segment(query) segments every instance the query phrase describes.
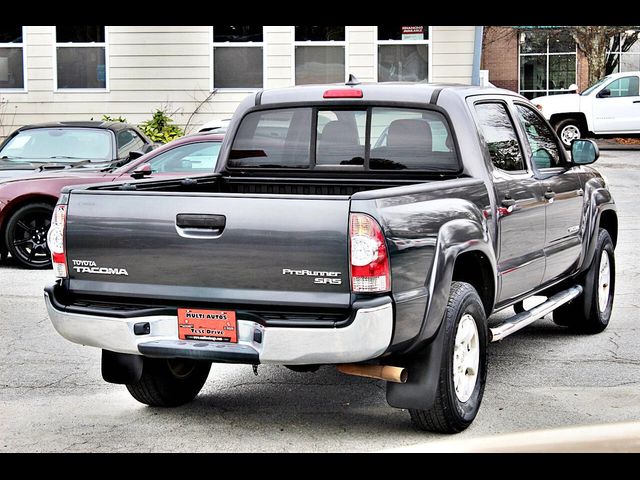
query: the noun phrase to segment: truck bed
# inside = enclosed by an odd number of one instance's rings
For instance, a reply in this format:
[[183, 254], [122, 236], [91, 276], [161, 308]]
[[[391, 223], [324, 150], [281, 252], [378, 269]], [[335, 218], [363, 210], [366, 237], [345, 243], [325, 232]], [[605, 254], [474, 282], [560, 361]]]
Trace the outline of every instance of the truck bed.
[[401, 179], [369, 178], [342, 178], [336, 177], [326, 178], [256, 177], [224, 176], [219, 174], [203, 177], [172, 180], [139, 182], [119, 185], [107, 184], [87, 187], [88, 190], [99, 190], [150, 191], [184, 193], [226, 193], [233, 194], [286, 195], [339, 196], [350, 196], [363, 191], [378, 190], [402, 186], [426, 183], [439, 179], [450, 178], [441, 175], [431, 178], [418, 177]]

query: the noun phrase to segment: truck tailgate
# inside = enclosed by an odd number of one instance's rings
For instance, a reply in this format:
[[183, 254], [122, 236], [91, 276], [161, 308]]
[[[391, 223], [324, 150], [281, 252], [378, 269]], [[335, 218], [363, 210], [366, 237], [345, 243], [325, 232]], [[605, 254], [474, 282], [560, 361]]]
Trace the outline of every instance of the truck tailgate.
[[350, 302], [348, 240], [349, 197], [309, 197], [158, 193], [76, 191], [70, 195], [67, 219], [66, 247], [69, 272], [69, 291], [79, 294], [88, 293], [113, 297], [133, 297], [175, 302], [202, 302], [244, 304], [346, 308]]

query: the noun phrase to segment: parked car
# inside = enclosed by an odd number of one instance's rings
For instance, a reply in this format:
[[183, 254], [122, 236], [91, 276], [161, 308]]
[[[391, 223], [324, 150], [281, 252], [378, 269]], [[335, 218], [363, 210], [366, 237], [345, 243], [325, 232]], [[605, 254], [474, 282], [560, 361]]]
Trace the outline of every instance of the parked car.
[[129, 154], [133, 151], [148, 152], [154, 149], [156, 145], [136, 127], [129, 124], [116, 122], [84, 121], [82, 122], [56, 122], [24, 126], [11, 133], [0, 145], [0, 180], [22, 176], [47, 173], [53, 170], [66, 169], [83, 165], [90, 165], [96, 168], [105, 168], [121, 162], [123, 164], [129, 160]]
[[[133, 398], [148, 405], [171, 407], [192, 401], [206, 381], [212, 363], [282, 364], [298, 371], [314, 371], [321, 365], [336, 365], [342, 373], [387, 380], [387, 403], [406, 410], [419, 429], [454, 433], [469, 427], [481, 405], [487, 373], [487, 343], [501, 340], [552, 311], [555, 322], [580, 332], [599, 333], [609, 324], [615, 289], [614, 249], [618, 232], [616, 208], [604, 178], [590, 166], [600, 155], [593, 140], [574, 140], [570, 157], [547, 121], [527, 99], [511, 92], [493, 88], [415, 84], [376, 84], [358, 86], [308, 86], [262, 92], [243, 101], [232, 120], [215, 174], [188, 182], [173, 180], [65, 188], [54, 213], [49, 239], [58, 280], [44, 290], [48, 312], [55, 329], [69, 341], [102, 349], [102, 371], [105, 381], [126, 385]], [[544, 302], [489, 327], [487, 317], [535, 295], [547, 296]]]
[[119, 168], [117, 162], [104, 168], [102, 161], [98, 166], [86, 164], [81, 167], [52, 171], [48, 170], [40, 174], [0, 181], [0, 251], [4, 257], [9, 252], [21, 266], [31, 268], [47, 268], [51, 266], [51, 259], [47, 244], [46, 237], [54, 206], [57, 201], [61, 188], [67, 185], [86, 184], [138, 178], [156, 178], [210, 175], [214, 170], [223, 136], [215, 134], [200, 134], [179, 139], [134, 160]]
[[223, 134], [225, 134], [230, 122], [230, 119], [225, 119], [223, 120], [217, 120], [208, 122], [204, 124], [199, 128], [198, 132], [209, 132]]
[[580, 94], [575, 93], [538, 97], [531, 100], [555, 128], [565, 147], [570, 147], [572, 141], [589, 135], [617, 135], [640, 134], [640, 72], [624, 72], [610, 75], [602, 79]]

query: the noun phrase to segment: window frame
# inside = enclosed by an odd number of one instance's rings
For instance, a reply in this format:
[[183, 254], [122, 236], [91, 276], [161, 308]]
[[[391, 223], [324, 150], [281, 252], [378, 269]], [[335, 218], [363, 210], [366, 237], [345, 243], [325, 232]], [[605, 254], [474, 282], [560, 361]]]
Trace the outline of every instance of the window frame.
[[27, 30], [27, 26], [21, 26], [22, 32], [22, 43], [0, 43], [0, 48], [22, 48], [22, 60], [23, 80], [23, 84], [22, 88], [0, 88], [0, 93], [24, 93], [28, 92], [27, 61], [27, 51], [26, 53], [27, 45], [26, 38]]
[[[292, 26], [291, 31], [291, 86], [299, 86], [296, 82], [296, 47], [300, 46], [315, 47], [344, 47], [344, 66], [345, 73], [344, 78], [344, 82], [347, 82], [349, 77], [349, 54], [350, 34], [350, 30], [349, 26], [345, 26], [345, 39], [342, 41], [296, 41], [296, 26]], [[303, 86], [307, 84], [300, 84]]]
[[535, 107], [517, 99], [512, 101], [513, 105], [514, 114], [518, 117], [517, 106], [519, 105], [529, 109], [549, 128], [555, 143], [558, 150], [561, 166], [545, 168], [538, 168], [537, 164], [533, 161], [533, 152], [527, 135], [522, 124], [518, 118], [517, 127], [521, 133], [522, 145], [526, 145], [528, 161], [537, 179], [544, 179], [564, 172], [571, 168], [572, 166], [567, 157], [567, 152], [557, 136], [556, 132], [545, 118], [539, 112]]
[[[548, 96], [551, 92], [562, 93], [569, 93], [568, 84], [566, 89], [550, 89], [549, 84], [550, 78], [549, 74], [550, 70], [550, 56], [575, 55], [575, 84], [578, 80], [578, 48], [577, 43], [573, 52], [550, 52], [549, 43], [549, 33], [545, 33], [546, 37], [546, 53], [522, 53], [520, 37], [518, 37], [518, 68], [517, 72], [518, 82], [518, 94], [525, 96], [524, 93], [541, 93], [535, 96]], [[522, 56], [532, 56], [545, 57], [546, 61], [546, 89], [540, 90], [531, 89], [527, 90], [521, 88], [522, 76], [521, 72], [522, 64]], [[526, 31], [521, 31], [518, 35], [526, 34]]]
[[[622, 37], [626, 33], [618, 33], [613, 36], [619, 36], [618, 49], [616, 50], [612, 50], [608, 47], [606, 53], [608, 57], [608, 55], [618, 55], [618, 64], [616, 70], [611, 72], [610, 74], [625, 73], [630, 73], [636, 70], [627, 70], [623, 71], [621, 70], [622, 60], [623, 56], [632, 56], [640, 58], [640, 52], [622, 52]], [[635, 41], [640, 45], [640, 37]]]
[[[209, 77], [209, 93], [218, 92], [255, 93], [263, 89], [267, 88], [267, 40], [266, 42], [267, 31], [266, 27], [262, 25], [262, 30], [263, 38], [262, 42], [214, 42], [214, 26], [209, 26], [209, 68], [210, 72]], [[240, 48], [238, 47], [253, 48], [262, 48], [262, 57], [263, 61], [262, 70], [262, 86], [255, 88], [248, 87], [220, 88], [215, 87], [214, 49], [219, 47]]]
[[[93, 43], [87, 42], [70, 42], [58, 43], [57, 38], [57, 27], [52, 25], [53, 43], [53, 93], [110, 93], [110, 74], [109, 27], [104, 25], [104, 42], [97, 42]], [[86, 48], [90, 47], [97, 48], [102, 47], [105, 51], [105, 88], [58, 88], [58, 75], [57, 71], [58, 63], [57, 48]]]
[[[472, 112], [479, 137], [481, 138], [485, 153], [485, 158], [488, 159], [488, 164], [494, 173], [499, 173], [511, 177], [515, 179], [530, 178], [534, 176], [534, 170], [530, 161], [531, 155], [525, 155], [523, 133], [521, 129], [521, 125], [515, 121], [514, 113], [511, 107], [511, 103], [506, 99], [498, 97], [490, 97], [474, 101]], [[477, 114], [476, 106], [482, 104], [501, 104], [504, 108], [514, 129], [518, 143], [525, 170], [515, 170], [511, 171], [501, 169], [494, 164], [488, 145]]]
[[428, 26], [428, 40], [411, 40], [407, 41], [403, 40], [379, 40], [379, 35], [378, 26], [375, 26], [374, 33], [375, 42], [374, 43], [374, 81], [379, 82], [379, 47], [387, 45], [428, 45], [428, 77], [427, 82], [432, 83], [433, 81], [433, 50], [432, 46], [433, 32], [433, 26]]
[[[433, 176], [439, 178], [446, 176], [457, 177], [463, 173], [464, 169], [459, 141], [451, 119], [448, 112], [442, 107], [432, 104], [396, 102], [373, 101], [366, 104], [346, 102], [342, 103], [329, 102], [322, 104], [304, 105], [300, 104], [284, 105], [260, 105], [246, 110], [238, 122], [238, 126], [233, 133], [233, 139], [229, 141], [227, 149], [224, 153], [228, 155], [233, 149], [240, 126], [247, 116], [253, 113], [260, 112], [302, 108], [311, 109], [310, 135], [311, 147], [309, 151], [309, 166], [297, 168], [271, 168], [242, 166], [238, 167], [230, 167], [226, 162], [223, 169], [230, 172], [244, 171], [255, 172], [283, 173], [287, 176], [293, 176], [297, 173], [302, 173], [306, 175], [324, 175], [328, 172], [333, 173], [355, 173], [366, 174], [368, 178], [381, 178], [388, 179], [389, 175], [396, 176], [417, 177]], [[454, 151], [459, 169], [455, 171], [447, 172], [428, 170], [409, 169], [397, 170], [371, 169], [369, 164], [371, 149], [371, 122], [374, 108], [391, 108], [426, 111], [439, 113], [443, 118], [453, 141]], [[360, 166], [348, 165], [317, 165], [317, 125], [318, 111], [354, 110], [367, 112], [365, 132], [367, 136], [366, 140], [364, 165]]]

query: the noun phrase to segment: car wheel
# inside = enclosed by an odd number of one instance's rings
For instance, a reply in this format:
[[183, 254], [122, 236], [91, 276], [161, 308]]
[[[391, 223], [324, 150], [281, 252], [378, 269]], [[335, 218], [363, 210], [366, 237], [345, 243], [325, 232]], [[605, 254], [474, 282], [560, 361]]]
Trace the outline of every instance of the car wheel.
[[157, 359], [145, 357], [144, 359], [142, 375], [138, 383], [125, 385], [129, 392], [135, 399], [141, 403], [157, 407], [177, 407], [190, 402], [197, 396], [206, 381], [210, 371], [211, 362], [182, 359]]
[[445, 342], [435, 402], [430, 410], [409, 410], [412, 423], [420, 430], [445, 433], [457, 433], [466, 429], [474, 420], [478, 412], [483, 395], [486, 379], [486, 351], [488, 335], [486, 318], [482, 302], [475, 289], [469, 284], [461, 282], [453, 282], [444, 321], [441, 328], [445, 328]]
[[22, 206], [8, 220], [5, 232], [5, 242], [7, 249], [18, 263], [27, 268], [38, 269], [51, 267], [51, 259], [50, 252], [47, 246], [47, 235], [51, 222], [53, 206], [45, 203], [39, 203]]
[[580, 123], [575, 119], [566, 119], [557, 123], [555, 127], [557, 133], [561, 140], [563, 144], [566, 148], [570, 148], [573, 141], [579, 139], [583, 137], [583, 134]]
[[600, 229], [593, 261], [580, 283], [583, 287], [583, 294], [571, 302], [560, 307], [553, 312], [554, 322], [560, 325], [569, 327], [573, 331], [592, 334], [599, 333], [605, 330], [609, 323], [612, 311], [615, 289], [615, 260], [613, 243], [609, 234], [606, 230]]

